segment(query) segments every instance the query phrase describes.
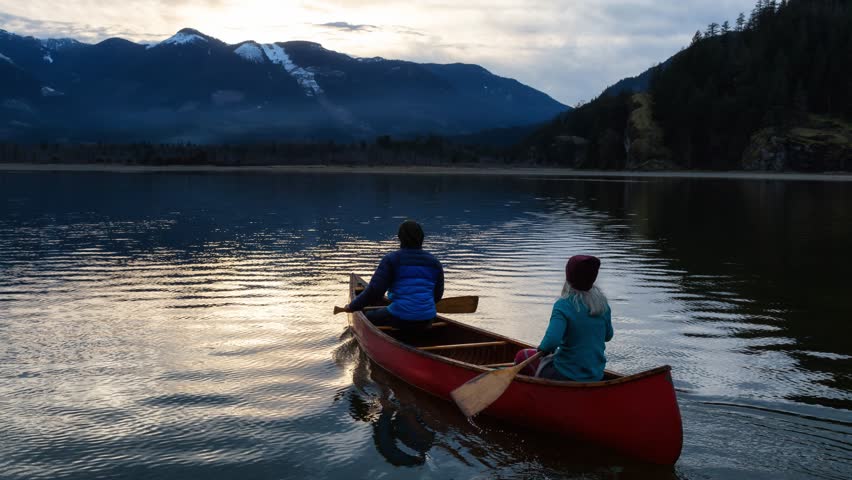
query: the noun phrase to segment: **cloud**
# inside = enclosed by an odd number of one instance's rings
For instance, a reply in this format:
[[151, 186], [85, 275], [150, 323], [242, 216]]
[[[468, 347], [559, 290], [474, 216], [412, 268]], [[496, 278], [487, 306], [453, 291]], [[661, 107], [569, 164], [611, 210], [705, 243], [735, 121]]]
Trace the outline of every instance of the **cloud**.
[[360, 24], [353, 24], [346, 22], [339, 21], [337, 22], [329, 22], [315, 25], [322, 27], [332, 28], [344, 30], [351, 32], [368, 31], [377, 30], [375, 29], [379, 28], [374, 25]]
[[410, 28], [403, 26], [397, 25], [393, 25], [395, 26], [388, 27], [393, 29], [393, 31], [401, 35], [416, 36], [423, 37], [428, 35], [420, 31]]
[[139, 40], [139, 39], [158, 38], [164, 34], [146, 32], [126, 29], [121, 26], [110, 25], [95, 26], [84, 23], [77, 23], [65, 21], [38, 20], [0, 12], [0, 27], [18, 35], [29, 36], [40, 38], [72, 38], [82, 42], [94, 43], [111, 37], [127, 37]]

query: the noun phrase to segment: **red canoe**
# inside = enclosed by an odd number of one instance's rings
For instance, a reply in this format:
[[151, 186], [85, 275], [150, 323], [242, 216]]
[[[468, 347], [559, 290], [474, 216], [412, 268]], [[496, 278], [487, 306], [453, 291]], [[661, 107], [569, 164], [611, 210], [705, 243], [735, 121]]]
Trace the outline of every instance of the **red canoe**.
[[[661, 464], [674, 464], [679, 457], [682, 445], [682, 423], [669, 366], [664, 366], [629, 376], [607, 371], [605, 380], [598, 382], [560, 382], [519, 375], [500, 398], [482, 413], [513, 423], [589, 441], [643, 461]], [[369, 322], [361, 311], [349, 315], [350, 325], [361, 346], [372, 360], [402, 380], [433, 395], [449, 400], [451, 391], [480, 374], [503, 364], [510, 364], [518, 350], [533, 346], [439, 316], [432, 328], [416, 337], [384, 327], [378, 327]], [[367, 285], [363, 279], [353, 274], [350, 278], [350, 300]]]

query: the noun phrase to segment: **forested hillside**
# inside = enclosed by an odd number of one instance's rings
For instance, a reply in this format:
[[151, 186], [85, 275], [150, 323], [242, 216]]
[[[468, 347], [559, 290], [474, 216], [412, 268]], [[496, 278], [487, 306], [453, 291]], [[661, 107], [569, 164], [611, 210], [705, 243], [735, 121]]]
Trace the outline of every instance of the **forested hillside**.
[[[523, 151], [536, 161], [592, 168], [640, 168], [644, 166], [705, 169], [852, 170], [852, 2], [837, 0], [759, 0], [750, 15], [741, 14], [737, 20], [710, 24], [705, 31], [697, 31], [691, 45], [653, 73], [647, 97], [632, 95], [602, 96], [574, 112], [564, 114], [528, 139]], [[661, 131], [660, 144], [636, 153], [631, 147], [644, 131]], [[637, 108], [650, 109], [650, 115], [632, 115]]]

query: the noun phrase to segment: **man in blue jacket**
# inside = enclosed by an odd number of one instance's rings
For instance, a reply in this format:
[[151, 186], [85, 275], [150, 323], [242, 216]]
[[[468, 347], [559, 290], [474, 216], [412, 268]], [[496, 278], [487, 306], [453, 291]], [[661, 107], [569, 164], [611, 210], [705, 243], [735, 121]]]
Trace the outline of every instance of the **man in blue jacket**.
[[401, 249], [384, 256], [372, 277], [368, 287], [344, 309], [349, 312], [362, 310], [366, 306], [380, 301], [387, 291], [391, 304], [385, 308], [369, 311], [366, 315], [375, 325], [389, 325], [401, 329], [421, 329], [428, 328], [437, 315], [436, 304], [442, 298], [444, 287], [444, 275], [442, 266], [436, 258], [422, 249], [424, 234], [420, 225], [408, 219], [400, 225], [398, 233]]

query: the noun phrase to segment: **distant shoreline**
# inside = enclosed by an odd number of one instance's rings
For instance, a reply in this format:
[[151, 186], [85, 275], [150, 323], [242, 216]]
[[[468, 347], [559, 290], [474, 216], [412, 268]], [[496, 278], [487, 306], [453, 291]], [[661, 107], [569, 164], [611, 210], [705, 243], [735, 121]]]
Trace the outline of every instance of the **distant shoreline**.
[[44, 164], [0, 163], [0, 172], [100, 172], [123, 173], [233, 173], [237, 172], [262, 173], [392, 174], [431, 175], [459, 175], [569, 177], [652, 178], [683, 178], [763, 180], [852, 182], [852, 173], [808, 173], [786, 172], [709, 171], [621, 171], [581, 170], [547, 167], [509, 167], [487, 166], [481, 167], [459, 166], [339, 166], [305, 165], [231, 166], [199, 165], [168, 165], [164, 166], [109, 164]]

